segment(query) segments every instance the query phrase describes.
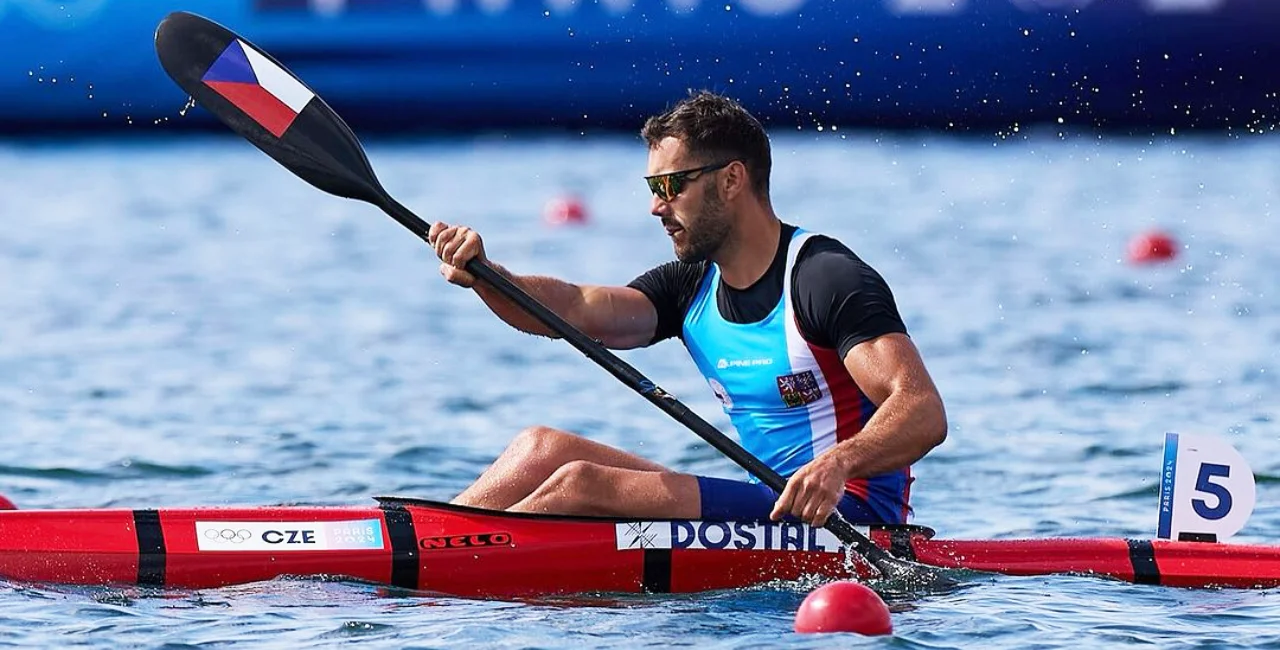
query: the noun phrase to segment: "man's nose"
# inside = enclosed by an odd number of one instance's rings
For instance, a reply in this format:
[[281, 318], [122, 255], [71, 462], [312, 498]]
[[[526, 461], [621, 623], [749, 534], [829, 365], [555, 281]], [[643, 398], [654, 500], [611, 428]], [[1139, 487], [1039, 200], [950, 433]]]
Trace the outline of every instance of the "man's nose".
[[656, 195], [652, 195], [651, 202], [651, 215], [660, 217], [667, 216], [670, 212], [670, 204], [666, 201]]

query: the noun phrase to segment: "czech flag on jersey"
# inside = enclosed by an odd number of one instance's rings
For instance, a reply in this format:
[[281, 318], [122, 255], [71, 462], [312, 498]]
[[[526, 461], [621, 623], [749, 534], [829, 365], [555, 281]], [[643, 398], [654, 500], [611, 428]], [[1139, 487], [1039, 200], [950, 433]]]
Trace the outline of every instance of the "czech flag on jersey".
[[277, 138], [282, 137], [300, 113], [315, 96], [308, 88], [286, 71], [243, 41], [236, 39], [230, 42], [201, 78], [205, 84], [234, 105]]

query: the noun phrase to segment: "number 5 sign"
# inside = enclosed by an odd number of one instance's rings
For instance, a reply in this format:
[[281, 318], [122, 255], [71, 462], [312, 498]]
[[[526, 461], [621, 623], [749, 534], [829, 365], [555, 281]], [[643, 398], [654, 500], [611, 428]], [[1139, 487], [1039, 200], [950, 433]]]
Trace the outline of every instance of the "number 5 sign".
[[1165, 539], [1221, 540], [1230, 537], [1242, 528], [1252, 513], [1256, 497], [1254, 476], [1245, 459], [1227, 441], [1214, 436], [1167, 433], [1161, 477], [1158, 537]]

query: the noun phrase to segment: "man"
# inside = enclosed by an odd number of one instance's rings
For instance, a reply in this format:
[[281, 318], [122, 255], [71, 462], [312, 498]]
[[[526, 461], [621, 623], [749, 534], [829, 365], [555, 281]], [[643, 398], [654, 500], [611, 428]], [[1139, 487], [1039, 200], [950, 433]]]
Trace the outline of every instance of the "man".
[[516, 275], [487, 260], [481, 237], [469, 228], [435, 222], [428, 232], [446, 281], [473, 289], [494, 313], [519, 330], [548, 337], [556, 335], [463, 268], [473, 257], [485, 261], [579, 329], [614, 349], [640, 348], [670, 337], [680, 337], [731, 419], [744, 447], [790, 480], [780, 496], [761, 484], [679, 473], [632, 454], [554, 428], [534, 427], [523, 431], [485, 472], [453, 501], [457, 504], [514, 511], [655, 518], [754, 519], [792, 517], [820, 526], [837, 506], [849, 520], [864, 523], [900, 523], [907, 517], [911, 465], [946, 438], [946, 421], [942, 401], [900, 318], [890, 290], [881, 277], [841, 243], [780, 222], [769, 199], [770, 144], [761, 124], [733, 99], [702, 91], [647, 121], [641, 132], [649, 147], [647, 183], [653, 195], [651, 208], [672, 240], [677, 261], [658, 266], [623, 287], [577, 285], [549, 277]]

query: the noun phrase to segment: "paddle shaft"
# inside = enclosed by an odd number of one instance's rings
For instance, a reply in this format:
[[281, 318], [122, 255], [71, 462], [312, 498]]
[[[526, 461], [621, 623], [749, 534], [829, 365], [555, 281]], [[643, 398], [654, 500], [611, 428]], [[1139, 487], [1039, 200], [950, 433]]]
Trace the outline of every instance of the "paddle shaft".
[[[787, 480], [675, 398], [656, 385], [632, 366], [607, 349], [598, 341], [589, 337], [489, 265], [473, 258], [465, 266], [466, 270], [491, 286], [509, 300], [531, 315], [615, 377], [686, 427], [779, 494], [784, 490]], [[844, 543], [849, 545], [884, 574], [897, 573], [890, 570], [902, 562], [858, 532], [838, 511], [834, 511], [823, 526]], [[427, 242], [429, 225], [411, 211], [384, 193], [377, 205], [393, 218]]]

